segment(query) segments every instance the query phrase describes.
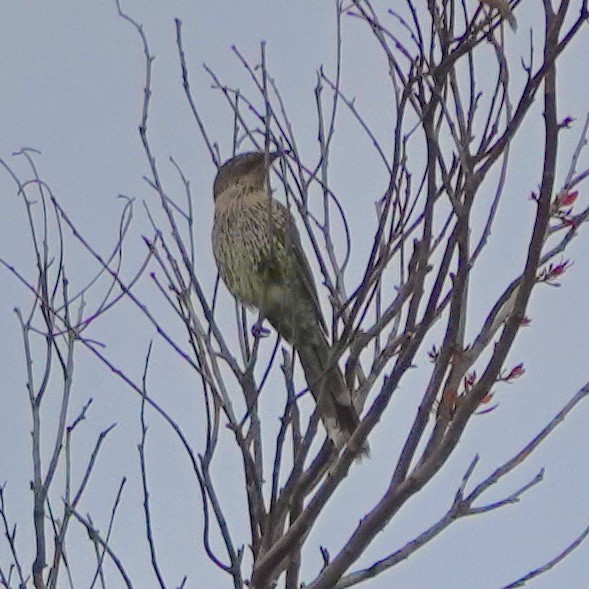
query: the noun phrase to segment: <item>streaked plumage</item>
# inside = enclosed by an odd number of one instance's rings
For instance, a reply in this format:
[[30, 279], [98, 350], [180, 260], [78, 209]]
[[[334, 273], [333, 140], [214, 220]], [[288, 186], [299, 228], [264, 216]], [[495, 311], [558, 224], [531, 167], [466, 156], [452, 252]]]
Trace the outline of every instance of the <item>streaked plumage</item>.
[[[220, 275], [231, 293], [243, 304], [257, 308], [285, 340], [291, 343], [298, 353], [309, 387], [317, 403], [320, 416], [331, 439], [339, 449], [348, 441], [359, 420], [338, 364], [330, 360], [331, 350], [325, 334], [325, 326], [312, 273], [302, 248], [299, 234], [290, 211], [269, 195], [264, 152], [252, 152], [233, 157], [219, 169], [214, 185], [215, 215], [212, 236], [213, 251]], [[269, 155], [271, 162], [278, 154], [274, 153]]]

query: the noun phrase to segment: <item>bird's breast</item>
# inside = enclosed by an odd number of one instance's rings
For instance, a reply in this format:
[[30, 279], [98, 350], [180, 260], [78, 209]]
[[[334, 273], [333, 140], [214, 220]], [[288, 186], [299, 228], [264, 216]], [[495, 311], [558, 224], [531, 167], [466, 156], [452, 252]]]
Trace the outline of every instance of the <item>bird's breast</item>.
[[261, 307], [267, 290], [268, 273], [266, 268], [267, 262], [271, 258], [272, 247], [265, 227], [268, 223], [253, 211], [244, 207], [240, 208], [235, 207], [225, 212], [216, 212], [212, 236], [213, 250], [219, 272], [229, 290], [238, 300], [247, 305]]

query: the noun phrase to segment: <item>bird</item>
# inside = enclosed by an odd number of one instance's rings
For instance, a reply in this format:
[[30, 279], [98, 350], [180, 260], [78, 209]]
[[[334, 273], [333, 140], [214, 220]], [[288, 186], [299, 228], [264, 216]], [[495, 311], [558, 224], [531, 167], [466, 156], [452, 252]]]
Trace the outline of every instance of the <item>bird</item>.
[[517, 31], [517, 21], [515, 17], [509, 4], [508, 0], [479, 0], [480, 3], [498, 11], [502, 18], [508, 22], [512, 30], [515, 32]]
[[[346, 445], [359, 423], [359, 417], [352, 401], [352, 397], [328, 342], [326, 328], [311, 268], [302, 246], [301, 238], [290, 210], [271, 196], [268, 179], [270, 164], [285, 152], [281, 152], [252, 151], [232, 157], [219, 168], [213, 185], [214, 217], [212, 232], [212, 248], [218, 271], [229, 292], [246, 307], [255, 308], [296, 351], [308, 385], [329, 438], [338, 451]], [[369, 453], [366, 446], [361, 449], [363, 455]]]

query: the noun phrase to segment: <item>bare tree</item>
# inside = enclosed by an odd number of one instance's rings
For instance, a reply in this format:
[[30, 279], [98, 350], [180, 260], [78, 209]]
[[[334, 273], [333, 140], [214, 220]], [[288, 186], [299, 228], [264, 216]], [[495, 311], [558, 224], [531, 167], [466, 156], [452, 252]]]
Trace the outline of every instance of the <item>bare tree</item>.
[[[74, 297], [69, 295], [61, 256], [50, 280], [54, 259], [30, 222], [38, 265], [38, 279], [29, 281], [5, 261], [4, 265], [30, 288], [35, 302], [29, 319], [19, 314], [25, 340], [34, 332], [45, 339], [49, 356], [56, 355], [63, 371], [62, 413], [52, 461], [44, 475], [34, 459], [35, 529], [38, 543], [32, 578], [36, 587], [54, 586], [63, 560], [63, 539], [72, 516], [89, 532], [97, 548], [97, 576], [106, 557], [113, 560], [128, 587], [132, 583], [108, 541], [75, 509], [108, 428], [101, 434], [77, 492], [65, 487], [63, 516], [57, 519], [46, 499], [65, 442], [67, 463], [69, 436], [87, 408], [67, 427], [72, 348], [82, 346], [117, 374], [141, 399], [142, 440], [139, 447], [146, 531], [154, 575], [161, 587], [167, 586], [157, 556], [158, 537], [154, 534], [145, 453], [145, 411], [154, 410], [179, 437], [200, 489], [204, 519], [203, 547], [214, 564], [226, 572], [235, 588], [302, 587], [301, 570], [310, 533], [355, 464], [357, 452], [382, 423], [403, 378], [416, 366], [427, 375], [427, 384], [415, 404], [414, 416], [383, 493], [334, 555], [322, 548], [324, 567], [303, 586], [314, 589], [347, 588], [384, 573], [427, 544], [460, 518], [488, 512], [519, 501], [524, 493], [542, 480], [542, 472], [500, 500], [485, 501], [485, 494], [507, 474], [520, 466], [589, 392], [588, 381], [530, 441], [490, 475], [473, 483], [479, 456], [474, 456], [444, 516], [415, 538], [366, 567], [358, 567], [359, 557], [413, 496], [423, 493], [447, 462], [474, 415], [492, 411], [494, 391], [524, 374], [524, 363], [507, 363], [518, 331], [530, 323], [525, 311], [537, 286], [555, 285], [571, 263], [563, 256], [589, 215], [589, 208], [575, 209], [579, 186], [589, 173], [581, 164], [589, 130], [589, 114], [580, 128], [569, 115], [559, 120], [557, 70], [562, 55], [577, 38], [588, 17], [586, 0], [543, 2], [544, 28], [530, 36], [529, 58], [520, 64], [509, 52], [504, 17], [513, 25], [519, 3], [411, 2], [382, 11], [366, 1], [336, 2], [334, 15], [339, 33], [343, 19], [352, 19], [367, 27], [387, 66], [392, 99], [382, 106], [391, 112], [392, 149], [387, 150], [342, 84], [342, 36], [338, 34], [335, 72], [317, 71], [316, 98], [317, 155], [313, 161], [305, 156], [267, 62], [265, 44], [255, 60], [233, 49], [252, 82], [246, 94], [205, 68], [234, 122], [232, 153], [280, 148], [287, 152], [271, 179], [278, 196], [296, 214], [320, 278], [335, 362], [340, 364], [362, 420], [347, 447], [335, 452], [305, 394], [307, 390], [294, 351], [276, 337], [270, 344], [258, 317], [235, 303], [234, 326], [219, 311], [231, 302], [220, 282], [211, 295], [205, 289], [194, 228], [200, 216], [186, 173], [171, 159], [186, 193], [182, 202], [173, 199], [163, 180], [149, 135], [153, 57], [143, 28], [119, 8], [120, 15], [136, 29], [145, 55], [145, 86], [140, 135], [150, 171], [147, 181], [159, 204], [148, 209], [153, 237], [145, 237], [146, 260], [129, 279], [121, 273], [120, 255], [127, 230], [126, 215], [113, 254], [103, 257], [83, 238], [56, 199], [44, 195], [40, 202], [50, 204], [61, 233], [66, 226], [79, 246], [92, 256], [109, 288], [93, 312], [72, 317], [72, 302], [83, 300], [85, 289]], [[202, 433], [203, 448], [196, 450], [175, 418], [153, 400], [147, 376], [152, 353], [147, 354], [143, 381], [134, 381], [83, 330], [124, 297], [136, 305], [175, 353], [194, 371], [206, 409], [206, 431]], [[504, 201], [507, 172], [521, 154], [512, 155], [512, 144], [535, 107], [543, 104], [542, 173], [532, 194], [531, 231], [520, 268], [502, 289], [481, 322], [473, 312], [477, 265], [491, 240], [497, 214]], [[385, 192], [375, 196], [375, 213], [369, 251], [357, 280], [349, 262], [356, 238], [349, 230], [347, 212], [331, 183], [332, 152], [340, 117], [351, 117], [370, 140], [389, 180]], [[221, 439], [230, 436], [241, 463], [250, 530], [235, 531], [228, 521], [215, 463]], [[176, 21], [177, 45], [186, 99], [216, 168], [223, 160], [192, 92], [180, 21]], [[134, 288], [148, 266], [150, 280], [183, 327], [180, 335], [149, 309]], [[271, 438], [259, 408], [267, 389], [280, 381], [283, 400], [278, 434]], [[589, 526], [561, 554], [506, 586], [518, 587], [556, 565], [589, 535]], [[0, 494], [0, 513], [21, 587], [27, 584]], [[49, 514], [56, 539], [49, 577], [42, 576], [47, 561], [43, 521]], [[35, 385], [32, 373], [28, 384], [34, 425], [38, 421], [44, 386]], [[564, 132], [578, 134], [576, 148], [568, 154], [559, 149], [559, 137]], [[569, 171], [558, 181], [557, 157], [569, 159]], [[24, 183], [14, 177], [28, 210], [32, 208]], [[10, 574], [1, 569], [4, 587], [14, 586]], [[36, 174], [32, 184], [41, 191], [48, 190]], [[44, 327], [32, 327], [39, 313]], [[33, 430], [33, 454], [40, 452]], [[25, 346], [27, 365], [33, 364]]]
[[[11, 265], [7, 259], [1, 257], [0, 262], [31, 294], [31, 303], [28, 309], [15, 308], [22, 336], [25, 379], [32, 424], [31, 437], [34, 549], [35, 556], [31, 568], [33, 587], [58, 587], [59, 573], [66, 574], [71, 586], [73, 581], [64, 542], [73, 516], [79, 517], [76, 509], [86, 490], [103, 443], [115, 424], [109, 425], [98, 435], [91, 454], [81, 462], [72, 458], [73, 438], [90, 409], [94, 399], [88, 398], [78, 413], [71, 401], [77, 353], [87, 327], [120, 301], [125, 293], [114, 291], [115, 282], [102, 268], [112, 266], [117, 274], [121, 267], [122, 245], [130, 223], [130, 206], [125, 207], [121, 218], [119, 240], [110, 255], [98, 268], [97, 273], [73, 292], [67, 268], [68, 258], [66, 239], [63, 232], [63, 216], [49, 186], [41, 178], [35, 163], [36, 150], [24, 148], [14, 155], [26, 162], [29, 179], [23, 182], [11, 166], [2, 160], [0, 164], [13, 181], [24, 208], [35, 271], [32, 277]], [[3, 587], [27, 587], [31, 579], [19, 555], [16, 524], [10, 524], [3, 485], [0, 489], [0, 519], [11, 557], [8, 562], [0, 562], [0, 579]], [[97, 572], [108, 546], [96, 544]], [[97, 302], [89, 310], [87, 300], [96, 298]], [[116, 511], [118, 499], [114, 502], [112, 518]], [[143, 269], [128, 283], [133, 284]], [[118, 496], [126, 483], [122, 480]]]

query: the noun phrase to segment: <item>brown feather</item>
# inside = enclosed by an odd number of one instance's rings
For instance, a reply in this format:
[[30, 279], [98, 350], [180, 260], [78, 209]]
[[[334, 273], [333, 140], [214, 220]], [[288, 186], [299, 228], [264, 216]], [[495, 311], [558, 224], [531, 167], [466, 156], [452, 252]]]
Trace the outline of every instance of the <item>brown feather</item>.
[[338, 449], [347, 442], [360, 422], [337, 361], [331, 359], [332, 352], [326, 336], [325, 324], [310, 266], [302, 248], [300, 236], [290, 211], [269, 195], [264, 152], [252, 152], [232, 158], [220, 168], [214, 184], [215, 216], [212, 235], [213, 251], [220, 274], [231, 293], [243, 304], [257, 308], [284, 339], [293, 345], [297, 352], [308, 384], [329, 437]]

